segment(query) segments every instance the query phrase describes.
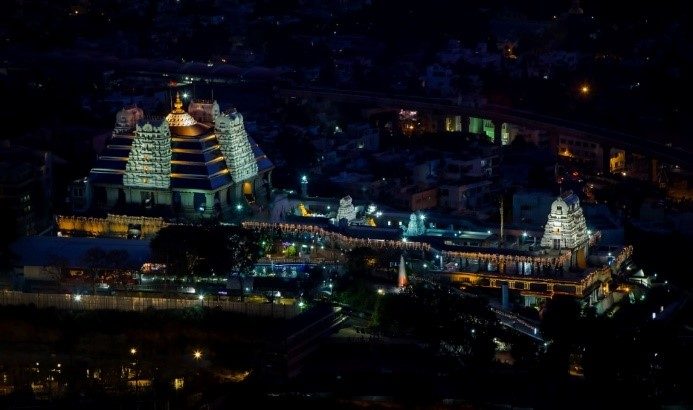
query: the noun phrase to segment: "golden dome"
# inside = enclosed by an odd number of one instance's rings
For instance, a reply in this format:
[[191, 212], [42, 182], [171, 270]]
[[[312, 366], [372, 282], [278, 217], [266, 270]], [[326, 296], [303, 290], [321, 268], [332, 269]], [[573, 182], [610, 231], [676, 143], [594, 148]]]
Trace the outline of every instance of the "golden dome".
[[197, 122], [192, 116], [183, 110], [183, 103], [180, 97], [179, 91], [176, 95], [176, 100], [174, 104], [174, 109], [166, 116], [166, 120], [171, 127], [186, 127], [195, 125]]

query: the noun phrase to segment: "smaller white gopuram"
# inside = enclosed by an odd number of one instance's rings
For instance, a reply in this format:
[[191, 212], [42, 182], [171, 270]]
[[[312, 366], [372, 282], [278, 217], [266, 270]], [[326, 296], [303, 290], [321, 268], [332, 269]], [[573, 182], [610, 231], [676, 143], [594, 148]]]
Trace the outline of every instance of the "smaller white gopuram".
[[581, 247], [586, 244], [589, 239], [584, 215], [577, 196], [570, 191], [567, 195], [558, 197], [552, 204], [550, 213], [545, 227], [545, 231], [541, 241], [541, 246], [558, 250], [564, 249], [571, 250]]
[[352, 202], [352, 198], [350, 196], [346, 196], [340, 199], [340, 204], [337, 213], [336, 219], [338, 224], [342, 219], [346, 219], [349, 222], [353, 221], [356, 217], [356, 210]]

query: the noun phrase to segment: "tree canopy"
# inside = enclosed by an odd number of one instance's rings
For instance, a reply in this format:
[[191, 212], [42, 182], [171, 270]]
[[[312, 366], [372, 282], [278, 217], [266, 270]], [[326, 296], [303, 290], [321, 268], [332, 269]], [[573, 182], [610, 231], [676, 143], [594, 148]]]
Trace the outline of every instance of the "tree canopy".
[[244, 274], [249, 272], [254, 266], [262, 252], [259, 237], [253, 232], [240, 227], [230, 226], [181, 226], [177, 225], [163, 228], [151, 242], [151, 246], [154, 262], [166, 264], [168, 275], [185, 276], [189, 275], [208, 276], [215, 274], [224, 275], [230, 273]]

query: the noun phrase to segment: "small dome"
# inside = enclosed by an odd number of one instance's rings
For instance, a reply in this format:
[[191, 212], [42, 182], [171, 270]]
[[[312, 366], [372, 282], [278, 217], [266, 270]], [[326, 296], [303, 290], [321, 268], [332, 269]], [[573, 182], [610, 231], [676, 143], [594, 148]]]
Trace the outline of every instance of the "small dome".
[[174, 105], [174, 109], [166, 116], [166, 120], [171, 127], [186, 127], [195, 125], [197, 122], [193, 117], [182, 109], [183, 105], [178, 92], [176, 98]]

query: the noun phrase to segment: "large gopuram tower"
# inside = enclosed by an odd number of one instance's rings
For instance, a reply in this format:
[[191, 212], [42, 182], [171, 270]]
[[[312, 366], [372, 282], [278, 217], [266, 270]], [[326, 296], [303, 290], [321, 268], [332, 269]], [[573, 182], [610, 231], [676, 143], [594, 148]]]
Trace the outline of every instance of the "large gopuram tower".
[[271, 188], [270, 174], [274, 166], [259, 147], [246, 133], [242, 115], [234, 110], [222, 114], [216, 101], [191, 101], [186, 112], [180, 95], [176, 95], [174, 109], [163, 118], [146, 118], [141, 109], [134, 107], [125, 108], [118, 113], [113, 134], [88, 176], [93, 192], [93, 204], [96, 208], [119, 214], [138, 213], [137, 208], [162, 210], [178, 217], [194, 218], [225, 217], [232, 218], [247, 212], [257, 202], [261, 204], [267, 202]]

